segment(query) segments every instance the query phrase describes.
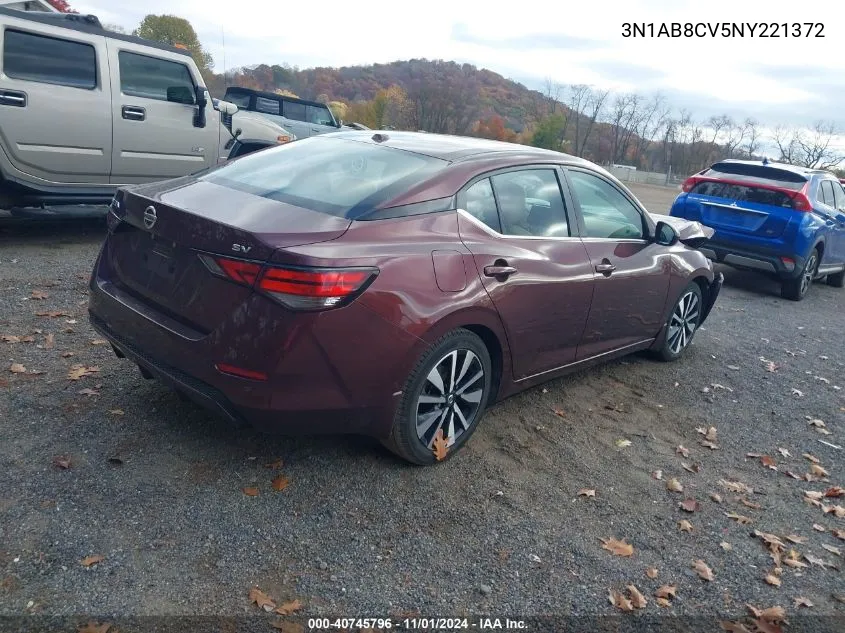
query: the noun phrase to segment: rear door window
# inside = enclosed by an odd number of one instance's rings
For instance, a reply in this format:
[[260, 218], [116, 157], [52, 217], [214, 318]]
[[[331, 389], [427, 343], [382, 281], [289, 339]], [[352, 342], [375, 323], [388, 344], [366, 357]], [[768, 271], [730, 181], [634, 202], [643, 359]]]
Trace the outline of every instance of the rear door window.
[[168, 94], [180, 96], [178, 103], [195, 104], [195, 87], [189, 70], [186, 65], [165, 59], [124, 51], [119, 51], [119, 62], [121, 91], [127, 95], [164, 101], [168, 101]]
[[289, 119], [297, 121], [306, 121], [307, 119], [305, 104], [285, 100], [283, 103], [283, 116]]
[[489, 178], [483, 178], [472, 185], [466, 190], [465, 197], [465, 201], [466, 211], [493, 230], [499, 233], [502, 233], [496, 202], [491, 184]]
[[820, 183], [819, 192], [817, 196], [818, 201], [830, 207], [834, 207], [835, 205], [834, 193], [831, 181], [825, 180]]
[[94, 89], [97, 83], [96, 51], [93, 45], [7, 29], [4, 36], [3, 51], [3, 73], [11, 78], [84, 89]]
[[842, 185], [834, 182], [832, 185], [834, 196], [835, 208], [841, 211], [845, 211], [845, 189], [843, 189]]

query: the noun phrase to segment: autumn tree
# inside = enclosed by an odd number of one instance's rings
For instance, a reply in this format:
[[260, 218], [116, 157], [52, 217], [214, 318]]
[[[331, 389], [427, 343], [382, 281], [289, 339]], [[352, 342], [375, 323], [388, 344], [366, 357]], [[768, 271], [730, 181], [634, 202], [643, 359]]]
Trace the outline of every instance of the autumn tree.
[[493, 140], [505, 141], [512, 142], [516, 135], [514, 131], [506, 128], [504, 120], [501, 116], [496, 114], [480, 119], [477, 123], [474, 130], [476, 136]]
[[557, 151], [561, 151], [564, 140], [566, 129], [566, 117], [562, 114], [549, 114], [538, 122], [531, 138], [531, 143], [533, 146]]
[[172, 15], [157, 15], [149, 14], [142, 21], [133, 34], [140, 37], [174, 46], [182, 46], [190, 52], [195, 62], [204, 76], [212, 72], [214, 64], [212, 55], [203, 48], [195, 30], [188, 20]]

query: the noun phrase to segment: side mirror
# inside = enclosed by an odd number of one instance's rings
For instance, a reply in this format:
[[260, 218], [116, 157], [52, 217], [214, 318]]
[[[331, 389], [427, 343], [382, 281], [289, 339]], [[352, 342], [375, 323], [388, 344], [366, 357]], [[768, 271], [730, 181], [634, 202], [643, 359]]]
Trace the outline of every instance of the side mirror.
[[342, 119], [338, 119], [337, 122], [337, 126], [338, 128], [342, 128], [343, 124], [343, 120]]
[[206, 128], [206, 120], [205, 109], [208, 102], [207, 99], [207, 92], [205, 86], [195, 86], [195, 97], [197, 108], [194, 118], [193, 125], [198, 128]]
[[205, 86], [197, 86], [195, 89], [196, 104], [203, 108], [207, 105], [207, 92]]
[[665, 222], [661, 221], [656, 224], [655, 230], [654, 243], [664, 246], [671, 246], [675, 244], [679, 241], [679, 236], [676, 230], [670, 225]]
[[239, 111], [239, 107], [235, 104], [227, 101], [219, 100], [217, 103], [217, 108], [222, 114], [229, 115], [233, 115]]

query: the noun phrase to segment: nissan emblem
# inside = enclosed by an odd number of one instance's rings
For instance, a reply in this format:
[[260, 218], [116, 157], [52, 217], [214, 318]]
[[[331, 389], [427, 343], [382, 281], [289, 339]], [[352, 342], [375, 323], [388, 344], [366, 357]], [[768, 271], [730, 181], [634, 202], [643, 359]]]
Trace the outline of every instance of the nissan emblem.
[[155, 208], [152, 206], [150, 206], [145, 209], [143, 216], [143, 221], [145, 228], [150, 229], [153, 227], [157, 220], [157, 216]]

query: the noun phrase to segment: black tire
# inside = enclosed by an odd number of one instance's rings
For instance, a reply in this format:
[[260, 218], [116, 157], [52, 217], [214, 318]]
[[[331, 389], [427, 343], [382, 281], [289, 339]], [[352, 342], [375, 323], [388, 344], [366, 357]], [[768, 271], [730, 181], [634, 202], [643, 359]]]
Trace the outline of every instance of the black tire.
[[814, 249], [808, 257], [802, 270], [797, 278], [783, 281], [781, 285], [781, 294], [783, 298], [794, 301], [799, 301], [803, 300], [810, 288], [817, 273], [819, 262], [819, 253], [818, 249]]
[[828, 285], [837, 288], [841, 288], [845, 287], [845, 270], [838, 273], [828, 275], [826, 281]]
[[[455, 438], [443, 461], [448, 460], [463, 447], [478, 426], [489, 401], [493, 375], [490, 355], [482, 340], [472, 332], [461, 328], [447, 333], [424, 352], [406, 381], [390, 435], [383, 443], [390, 450], [408, 462], [418, 465], [431, 465], [438, 461], [433, 451], [424, 440], [435, 434], [437, 428], [442, 428], [446, 436], [452, 418]], [[475, 395], [475, 384], [469, 380], [481, 370], [483, 374], [478, 380], [481, 385], [481, 394], [468, 422], [468, 428], [464, 428], [459, 416], [454, 413], [454, 408], [461, 405], [461, 411], [470, 411], [461, 396], [457, 396], [459, 381], [454, 389], [448, 387], [449, 376], [444, 376], [439, 370], [449, 368], [441, 364], [456, 352], [456, 362], [460, 365], [455, 372], [459, 377], [464, 360], [469, 359], [466, 374], [462, 376], [465, 383], [470, 383], [472, 390], [464, 387], [463, 394]], [[443, 394], [444, 405], [420, 402], [421, 397], [429, 399], [437, 398], [437, 386], [428, 378], [436, 370], [446, 390]], [[432, 427], [427, 428], [421, 439], [417, 430], [418, 414], [421, 406], [424, 410], [423, 418], [434, 414]], [[436, 412], [438, 408], [445, 413], [443, 418]], [[466, 351], [475, 356], [474, 361]]]
[[[661, 347], [655, 353], [656, 357], [665, 362], [672, 362], [679, 359], [692, 341], [700, 323], [704, 308], [702, 290], [696, 282], [691, 282], [680, 293], [673, 306], [666, 323], [666, 335]], [[682, 321], [680, 329], [675, 330], [671, 328], [676, 327], [680, 319]]]

